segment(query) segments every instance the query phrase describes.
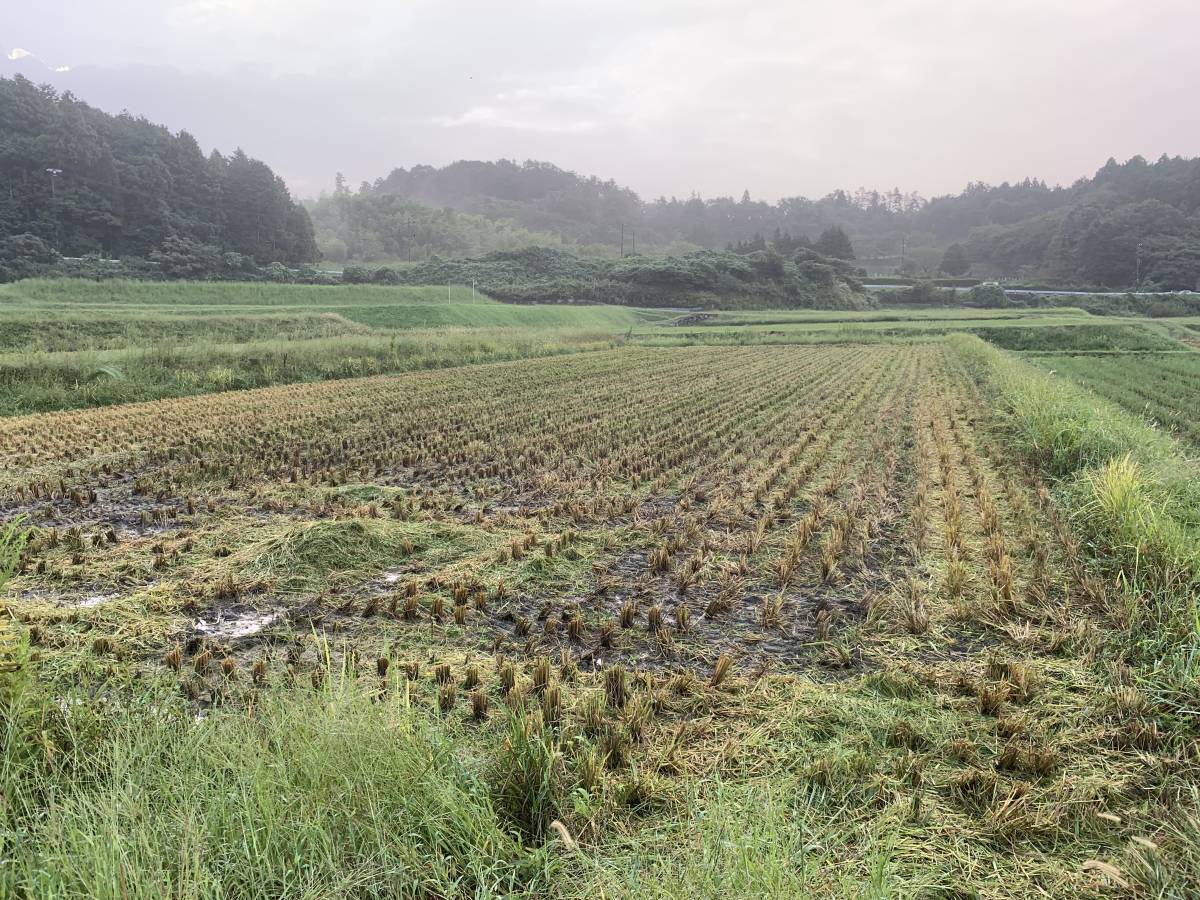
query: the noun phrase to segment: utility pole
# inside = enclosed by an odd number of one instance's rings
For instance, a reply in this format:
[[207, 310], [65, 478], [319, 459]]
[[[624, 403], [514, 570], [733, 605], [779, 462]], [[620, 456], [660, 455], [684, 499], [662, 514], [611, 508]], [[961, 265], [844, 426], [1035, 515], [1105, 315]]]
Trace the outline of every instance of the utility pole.
[[902, 236], [901, 258], [900, 271], [903, 274], [906, 258], [906, 244], [907, 236], [905, 232]]
[[1134, 289], [1136, 293], [1140, 288], [1140, 263], [1142, 244], [1140, 241], [1136, 244], [1135, 255], [1135, 280]]
[[631, 251], [631, 255], [636, 255], [636, 230], [631, 228], [632, 247]]
[[50, 182], [52, 197], [52, 205], [54, 214], [56, 230], [56, 249], [61, 248], [61, 228], [56, 200], [56, 180], [64, 171], [59, 168], [47, 168], [46, 171], [50, 177]]
[[620, 228], [620, 257], [624, 258], [625, 254], [624, 249], [624, 227], [622, 222]]

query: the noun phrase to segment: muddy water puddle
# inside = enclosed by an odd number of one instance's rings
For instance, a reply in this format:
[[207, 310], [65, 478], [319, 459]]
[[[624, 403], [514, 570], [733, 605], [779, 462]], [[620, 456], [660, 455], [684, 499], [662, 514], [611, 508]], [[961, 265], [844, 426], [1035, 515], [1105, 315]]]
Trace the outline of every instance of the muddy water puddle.
[[281, 607], [260, 609], [241, 604], [212, 611], [196, 620], [193, 627], [198, 636], [219, 641], [231, 641], [253, 637], [276, 623], [287, 619], [287, 610]]

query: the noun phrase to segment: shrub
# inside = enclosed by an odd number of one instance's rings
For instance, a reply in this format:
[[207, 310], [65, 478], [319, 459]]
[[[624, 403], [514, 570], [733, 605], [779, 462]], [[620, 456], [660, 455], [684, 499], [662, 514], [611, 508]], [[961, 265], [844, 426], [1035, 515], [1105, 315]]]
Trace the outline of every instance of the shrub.
[[36, 276], [43, 273], [59, 260], [59, 254], [48, 244], [40, 238], [30, 233], [23, 233], [0, 239], [0, 283]]
[[163, 242], [151, 255], [151, 259], [157, 263], [163, 275], [168, 278], [187, 279], [204, 279], [213, 277], [221, 273], [223, 261], [221, 250], [215, 246], [176, 236], [169, 236]]
[[1024, 305], [1014, 301], [1004, 289], [997, 284], [991, 283], [985, 283], [974, 286], [967, 294], [966, 301], [967, 305], [985, 308], [1006, 308], [1016, 305]]
[[294, 279], [290, 270], [280, 262], [273, 262], [264, 268], [262, 274], [266, 280], [278, 283], [288, 283]]

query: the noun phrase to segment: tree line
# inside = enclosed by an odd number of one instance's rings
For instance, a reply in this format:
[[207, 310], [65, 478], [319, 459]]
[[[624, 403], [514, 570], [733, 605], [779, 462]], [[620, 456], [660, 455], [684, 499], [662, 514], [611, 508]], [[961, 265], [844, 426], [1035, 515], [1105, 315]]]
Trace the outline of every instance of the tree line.
[[855, 259], [870, 273], [967, 275], [1115, 288], [1186, 290], [1200, 288], [1200, 159], [1111, 160], [1094, 175], [1065, 188], [1032, 179], [992, 186], [974, 182], [958, 194], [927, 200], [915, 192], [838, 190], [816, 200], [795, 196], [768, 203], [749, 196], [644, 199], [614, 181], [576, 175], [544, 161], [461, 161], [442, 167], [400, 168], [352, 192], [340, 175], [332, 193], [301, 207], [269, 165], [241, 152], [204, 154], [195, 139], [126, 113], [110, 115], [18, 76], [0, 80], [0, 278], [19, 277], [58, 258], [93, 255], [145, 261], [173, 277], [258, 277], [270, 265], [294, 269], [323, 256], [334, 263], [420, 262], [438, 256], [469, 257], [533, 246], [568, 249], [583, 255], [614, 258], [638, 254], [678, 256], [703, 249], [749, 253], [770, 251], [790, 259], [800, 250], [815, 250], [824, 257]]
[[862, 287], [859, 270], [849, 262], [804, 249], [788, 258], [772, 250], [735, 253], [724, 251], [698, 251], [676, 256], [628, 256], [618, 259], [588, 257], [550, 248], [529, 247], [514, 251], [497, 251], [475, 259], [432, 258], [414, 266], [368, 268], [348, 265], [343, 272], [346, 283], [407, 284], [473, 284], [495, 299], [517, 303], [604, 303], [649, 307], [864, 309], [875, 304]]
[[1113, 288], [1135, 287], [1168, 290], [1195, 290], [1200, 288], [1200, 160], [1164, 156], [1152, 164], [1137, 155], [1122, 165], [1111, 159], [1090, 179], [1082, 179], [1071, 187], [1044, 194], [1041, 205], [1033, 214], [1011, 222], [996, 222], [974, 228], [964, 241], [965, 253], [974, 265], [1062, 282], [1090, 284]]
[[[636, 193], [609, 180], [580, 176], [542, 161], [461, 161], [442, 167], [399, 168], [352, 194], [341, 181], [333, 198], [325, 197], [313, 208], [319, 236], [353, 260], [424, 259], [433, 254], [458, 255], [456, 248], [470, 242], [472, 252], [507, 248], [506, 239], [518, 230], [531, 245], [570, 247], [590, 254], [615, 256], [633, 251], [676, 255], [696, 249], [762, 250], [770, 246], [787, 256], [834, 229], [847, 237], [855, 255], [871, 271], [1023, 278], [1114, 287], [1195, 288], [1200, 269], [1200, 160], [1164, 157], [1151, 165], [1138, 156], [1121, 165], [1112, 160], [1095, 175], [1064, 188], [1033, 178], [995, 186], [972, 182], [961, 193], [927, 200], [917, 193], [836, 190], [821, 198], [786, 197], [774, 203], [742, 197], [641, 199]], [[435, 228], [422, 224], [435, 210], [442, 214]], [[826, 255], [840, 255], [828, 246], [820, 248]]]
[[471, 246], [466, 255], [511, 248], [514, 234], [530, 245], [570, 248], [587, 255], [616, 257], [625, 254], [677, 255], [700, 249], [735, 249], [738, 243], [765, 247], [768, 241], [779, 252], [789, 256], [803, 246], [814, 246], [803, 235], [820, 235], [832, 228], [851, 233], [869, 257], [879, 252], [877, 235], [889, 232], [891, 219], [924, 205], [918, 194], [836, 191], [818, 201], [793, 197], [773, 204], [749, 198], [666, 198], [644, 203], [636, 193], [609, 180], [581, 176], [543, 161], [459, 161], [444, 167], [422, 166], [395, 170], [352, 191], [338, 174], [334, 191], [309, 204], [321, 250], [327, 257], [362, 262], [420, 260], [436, 255], [464, 255], [459, 248]]
[[293, 200], [283, 180], [265, 163], [238, 150], [226, 157], [215, 150], [206, 156], [193, 136], [184, 130], [177, 134], [132, 114], [110, 115], [87, 105], [69, 93], [62, 94], [18, 76], [0, 79], [0, 264], [47, 254], [76, 257], [92, 254], [150, 259], [162, 255], [216, 259], [216, 266], [234, 270], [274, 263], [298, 265], [318, 258], [312, 223], [305, 208]]

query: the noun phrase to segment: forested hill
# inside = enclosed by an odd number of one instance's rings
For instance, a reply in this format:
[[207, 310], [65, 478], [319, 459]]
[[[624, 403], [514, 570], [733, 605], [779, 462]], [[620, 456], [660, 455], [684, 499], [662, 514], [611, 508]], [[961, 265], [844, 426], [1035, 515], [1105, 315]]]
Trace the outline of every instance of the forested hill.
[[[194, 138], [125, 113], [113, 116], [19, 76], [0, 80], [0, 269], [8, 258], [40, 265], [56, 257], [92, 254], [147, 258], [174, 271], [234, 273], [277, 262], [293, 266], [324, 257], [334, 263], [421, 262], [435, 256], [465, 258], [538, 245], [611, 258], [630, 253], [679, 256], [698, 250], [768, 251], [792, 260], [799, 250], [814, 249], [823, 256], [852, 259], [870, 274], [930, 272], [1125, 288], [1197, 289], [1200, 285], [1200, 159], [1110, 161], [1091, 177], [1061, 188], [1033, 179], [993, 186], [973, 183], [959, 194], [926, 200], [917, 193], [837, 190], [817, 200], [795, 196], [768, 203], [749, 196], [645, 199], [611, 180], [581, 176], [546, 162], [474, 161], [399, 169], [353, 192], [339, 175], [334, 192], [301, 207], [269, 166], [242, 153], [205, 155]], [[24, 270], [10, 265], [9, 278]]]
[[[920, 215], [946, 235], [964, 240], [965, 255], [977, 268], [988, 272], [1026, 274], [1055, 280], [1123, 287], [1139, 283], [1166, 289], [1197, 289], [1200, 285], [1200, 160], [1164, 157], [1152, 164], [1137, 156], [1122, 165], [1111, 160], [1090, 179], [1082, 179], [1068, 189], [1049, 190], [1043, 185], [1027, 185], [1009, 189], [973, 188], [960, 197], [932, 202]], [[963, 225], [974, 226], [963, 236]]]
[[261, 265], [276, 262], [296, 264], [316, 259], [317, 252], [308, 212], [292, 199], [284, 182], [265, 164], [238, 150], [226, 158], [214, 150], [207, 158], [189, 133], [172, 134], [168, 129], [128, 114], [110, 115], [17, 75], [11, 79], [0, 78], [0, 240], [28, 234], [67, 257], [99, 252], [115, 256], [151, 257], [157, 252], [199, 251], [237, 253]]
[[[508, 236], [482, 234], [477, 220], [508, 224], [531, 243], [570, 247], [587, 252], [616, 256], [621, 252], [679, 253], [697, 249], [718, 249], [759, 239], [781, 241], [786, 255], [803, 246], [811, 246], [830, 226], [841, 225], [852, 231], [861, 257], [869, 258], [898, 244], [897, 216], [924, 203], [916, 194], [837, 191], [817, 201], [796, 197], [769, 204], [749, 198], [661, 198], [647, 203], [633, 191], [610, 180], [578, 175], [546, 162], [460, 161], [441, 168], [423, 165], [397, 170], [352, 192], [340, 179], [333, 195], [319, 199], [311, 208], [323, 248], [334, 247], [331, 257], [344, 251], [349, 258], [370, 261], [371, 256], [418, 260], [432, 253], [454, 254], [454, 244], [471, 242], [473, 252], [509, 248]], [[447, 215], [435, 221], [431, 209], [467, 217], [453, 223]], [[457, 239], [458, 226], [472, 235]]]
[[1068, 187], [1053, 187], [1035, 178], [996, 186], [973, 183], [960, 193], [931, 199], [899, 191], [835, 191], [817, 200], [793, 196], [771, 203], [742, 197], [644, 199], [610, 180], [580, 176], [545, 162], [462, 161], [440, 168], [425, 166], [397, 170], [353, 193], [339, 181], [338, 191], [313, 206], [321, 242], [352, 259], [423, 259], [434, 253], [464, 255], [527, 243], [556, 245], [617, 254], [623, 237], [626, 251], [681, 252], [688, 249], [783, 243], [785, 252], [812, 243], [833, 225], [849, 233], [857, 259], [871, 272], [933, 271], [948, 265], [947, 273], [1046, 279], [1126, 287], [1140, 275], [1144, 284], [1193, 289], [1200, 274], [1200, 159], [1166, 158], [1152, 164], [1136, 156], [1124, 165], [1111, 161], [1095, 174]]
[[[372, 188], [377, 194], [404, 197], [435, 207], [447, 207], [492, 218], [509, 218], [530, 230], [554, 232], [581, 244], [611, 242], [613, 227], [619, 229], [622, 223], [631, 228], [642, 223], [644, 212], [641, 200], [636, 193], [609, 180], [580, 176], [545, 162], [529, 161], [523, 164], [501, 160], [493, 162], [459, 161], [442, 168], [415, 166], [411, 170], [397, 169]], [[660, 241], [666, 236], [655, 235]]]

